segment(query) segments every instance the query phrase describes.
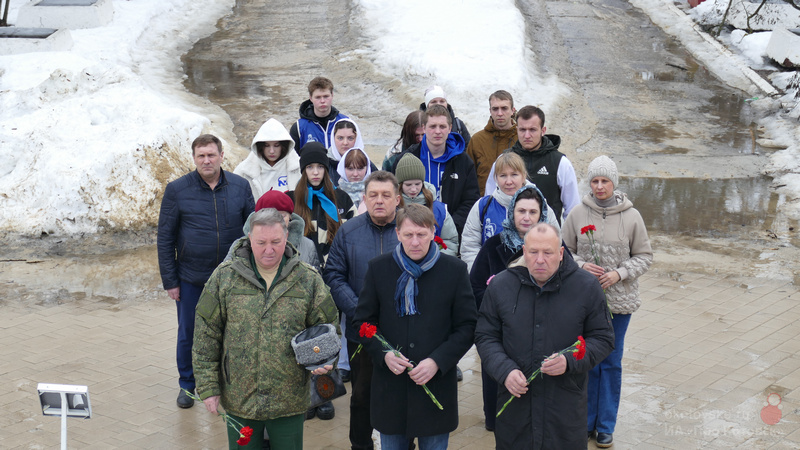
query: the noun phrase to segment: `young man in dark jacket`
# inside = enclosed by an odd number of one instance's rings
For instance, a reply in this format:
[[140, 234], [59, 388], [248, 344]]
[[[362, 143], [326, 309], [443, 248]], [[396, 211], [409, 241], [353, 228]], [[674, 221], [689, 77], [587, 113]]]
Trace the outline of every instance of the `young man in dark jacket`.
[[295, 143], [295, 148], [300, 155], [306, 143], [314, 141], [319, 142], [327, 149], [333, 142], [333, 130], [336, 123], [347, 116], [339, 112], [332, 104], [334, 88], [333, 83], [326, 77], [316, 77], [308, 84], [309, 99], [303, 102], [299, 109], [300, 118], [291, 126], [290, 135]]
[[395, 214], [400, 201], [400, 190], [396, 178], [390, 172], [378, 171], [372, 173], [365, 181], [365, 200], [367, 212], [345, 222], [339, 229], [332, 243], [323, 277], [330, 288], [334, 301], [346, 319], [344, 332], [347, 339], [348, 351], [352, 358], [350, 362], [352, 390], [350, 405], [350, 438], [352, 449], [373, 449], [372, 426], [370, 420], [370, 392], [373, 366], [369, 356], [363, 351], [356, 352], [359, 344], [358, 329], [354, 327], [353, 320], [370, 260], [385, 253], [393, 251], [398, 243], [395, 227]]
[[[425, 135], [421, 143], [412, 146], [404, 153], [410, 153], [421, 160], [426, 169], [426, 181], [432, 184], [437, 190], [437, 200], [446, 204], [460, 236], [470, 210], [474, 204], [480, 197], [480, 193], [474, 164], [466, 153], [464, 140], [459, 134], [452, 132], [452, 119], [446, 108], [440, 105], [433, 105], [426, 110], [424, 120]], [[392, 170], [396, 170], [396, 165], [400, 158], [399, 157]]]
[[[579, 268], [570, 255], [564, 252], [557, 230], [549, 224], [538, 224], [526, 234], [523, 248], [524, 266], [513, 266], [494, 277], [485, 291], [476, 329], [476, 344], [484, 367], [498, 384], [498, 407], [512, 397], [516, 397], [496, 420], [495, 438], [497, 449], [585, 449], [588, 441], [585, 424], [587, 420], [587, 373], [614, 349], [614, 334], [603, 291], [595, 277]], [[585, 338], [585, 356], [579, 360], [570, 353], [561, 356], [555, 353], [572, 346], [579, 336]], [[539, 367], [542, 372], [528, 386], [527, 378]]]
[[[176, 302], [178, 317], [177, 361], [180, 387], [190, 392], [196, 388], [192, 364], [192, 349], [194, 329], [195, 309], [204, 285], [213, 271], [224, 259], [232, 243], [243, 234], [242, 227], [255, 206], [249, 183], [240, 176], [221, 170], [223, 157], [222, 144], [216, 136], [206, 134], [198, 137], [192, 144], [192, 152], [196, 170], [168, 184], [165, 190], [160, 211], [157, 242], [159, 266], [163, 287]], [[189, 408], [195, 403], [181, 389], [177, 401], [178, 407]]]
[[[552, 134], [546, 134], [545, 119], [545, 114], [540, 108], [529, 105], [520, 109], [517, 115], [517, 131], [518, 141], [504, 152], [513, 152], [519, 155], [525, 163], [528, 179], [538, 187], [544, 195], [548, 204], [554, 212], [560, 225], [572, 209], [580, 203], [581, 199], [577, 186], [577, 181], [574, 168], [568, 158], [559, 151], [561, 140], [560, 136]], [[496, 187], [493, 166], [486, 182], [486, 192], [493, 192]]]

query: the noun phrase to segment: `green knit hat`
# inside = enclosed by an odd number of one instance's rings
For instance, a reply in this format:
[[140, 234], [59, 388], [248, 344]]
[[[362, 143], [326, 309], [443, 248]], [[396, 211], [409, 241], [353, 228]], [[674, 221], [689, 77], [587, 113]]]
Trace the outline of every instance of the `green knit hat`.
[[401, 184], [406, 181], [411, 180], [425, 180], [425, 174], [426, 176], [425, 168], [421, 161], [415, 156], [413, 154], [407, 153], [399, 161], [396, 168], [395, 175], [399, 183]]

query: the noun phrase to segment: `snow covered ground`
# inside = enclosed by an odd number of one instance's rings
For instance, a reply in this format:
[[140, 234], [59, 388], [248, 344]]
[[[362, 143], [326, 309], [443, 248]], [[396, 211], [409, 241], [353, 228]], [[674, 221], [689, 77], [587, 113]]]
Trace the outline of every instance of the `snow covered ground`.
[[[214, 132], [235, 148], [230, 121], [221, 109], [183, 90], [180, 57], [196, 40], [211, 32], [217, 19], [231, 10], [235, 0], [114, 0], [114, 21], [107, 27], [71, 31], [75, 45], [71, 52], [37, 53], [0, 57], [0, 230], [30, 234], [75, 234], [155, 225], [158, 216], [157, 199], [165, 183], [192, 168], [188, 143], [201, 132]], [[486, 98], [481, 94], [492, 90], [498, 77], [515, 92], [527, 92], [518, 102], [552, 106], [567, 89], [556, 78], [542, 78], [525, 43], [525, 24], [512, 0], [462, 0], [456, 9], [449, 2], [357, 0], [357, 23], [368, 23], [362, 29], [373, 44], [362, 51], [384, 72], [405, 81], [432, 77], [454, 94], [450, 101], [459, 106], [459, 114], [474, 129], [484, 125]], [[692, 22], [677, 12], [671, 0], [630, 0], [669, 33], [677, 36], [707, 67], [727, 82], [762, 98], [737, 65], [764, 68], [763, 56], [769, 32], [745, 36], [735, 32], [722, 37], [737, 55], [722, 55], [692, 30]], [[796, 217], [800, 217], [800, 127], [796, 124], [800, 110], [796, 106], [795, 91], [780, 98], [757, 99], [754, 103], [782, 114], [761, 124], [772, 141], [789, 147], [773, 154], [771, 173], [790, 199]], [[776, 74], [771, 81], [780, 88], [790, 83], [791, 73]], [[11, 1], [10, 23], [14, 23], [21, 1]], [[504, 23], [501, 33], [486, 23]], [[413, 46], [406, 37], [414, 36]]]
[[[231, 10], [233, 0], [138, 0], [112, 2], [115, 10], [113, 22], [107, 27], [71, 31], [74, 42], [73, 51], [33, 53], [0, 57], [0, 230], [34, 234], [75, 234], [113, 228], [135, 228], [156, 223], [158, 214], [156, 199], [167, 182], [192, 166], [187, 150], [192, 139], [210, 127], [212, 120], [223, 124], [218, 133], [224, 135], [224, 123], [229, 121], [222, 111], [183, 91], [180, 56], [205, 33], [209, 33], [218, 18]], [[11, 1], [9, 23], [13, 24], [22, 1]]]

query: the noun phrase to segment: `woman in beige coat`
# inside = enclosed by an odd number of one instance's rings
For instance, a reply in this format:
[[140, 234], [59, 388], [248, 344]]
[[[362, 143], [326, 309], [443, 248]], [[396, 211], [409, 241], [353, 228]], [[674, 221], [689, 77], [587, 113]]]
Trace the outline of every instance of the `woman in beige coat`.
[[[612, 445], [620, 397], [622, 360], [625, 334], [632, 314], [641, 304], [637, 279], [649, 269], [653, 256], [647, 232], [641, 216], [625, 193], [614, 190], [618, 184], [618, 171], [613, 161], [606, 156], [600, 156], [590, 163], [588, 173], [591, 192], [582, 198], [582, 203], [571, 211], [562, 227], [563, 239], [579, 266], [596, 276], [605, 291], [609, 309], [613, 315], [612, 322], [615, 334], [615, 350], [590, 372], [588, 386], [588, 431], [591, 437], [597, 431], [597, 447], [606, 448]], [[591, 224], [596, 231], [585, 231]], [[589, 237], [594, 239], [594, 249]]]

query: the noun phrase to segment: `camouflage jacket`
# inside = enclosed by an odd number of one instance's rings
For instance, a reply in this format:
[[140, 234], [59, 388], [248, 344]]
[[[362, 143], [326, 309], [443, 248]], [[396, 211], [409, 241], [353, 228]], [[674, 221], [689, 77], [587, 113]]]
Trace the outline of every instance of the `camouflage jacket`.
[[193, 351], [193, 362], [197, 393], [203, 399], [216, 395], [221, 395], [221, 403], [227, 412], [247, 419], [264, 420], [290, 416], [305, 412], [309, 404], [310, 372], [297, 363], [290, 342], [293, 336], [311, 326], [323, 323], [332, 323], [338, 328], [337, 310], [327, 287], [318, 273], [307, 264], [301, 261], [292, 247], [287, 244], [281, 269], [270, 287], [265, 290], [251, 263], [251, 249], [249, 241], [243, 240], [234, 251], [233, 259], [220, 265], [213, 273], [206, 284], [197, 306]]

